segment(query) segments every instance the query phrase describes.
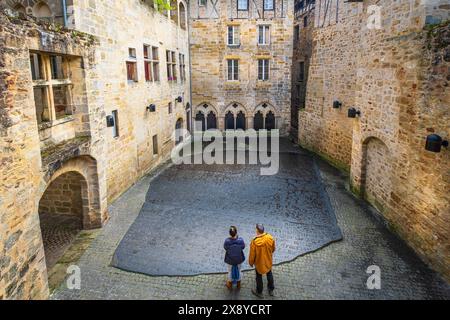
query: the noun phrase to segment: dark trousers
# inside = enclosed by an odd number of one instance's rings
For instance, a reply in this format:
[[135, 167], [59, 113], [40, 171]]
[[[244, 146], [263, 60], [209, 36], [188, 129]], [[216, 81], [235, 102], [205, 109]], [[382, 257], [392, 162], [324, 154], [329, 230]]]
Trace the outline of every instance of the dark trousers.
[[[263, 291], [263, 281], [261, 273], [260, 275], [255, 269], [256, 274], [256, 278], [257, 290], [258, 293], [262, 293]], [[268, 289], [271, 291], [275, 289], [274, 284], [274, 280], [273, 275], [271, 270], [267, 273]]]

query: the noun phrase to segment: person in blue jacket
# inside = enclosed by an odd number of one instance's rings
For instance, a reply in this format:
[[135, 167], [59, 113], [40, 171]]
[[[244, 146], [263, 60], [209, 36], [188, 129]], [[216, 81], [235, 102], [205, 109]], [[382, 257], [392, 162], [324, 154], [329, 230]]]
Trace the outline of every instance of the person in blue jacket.
[[231, 226], [229, 230], [230, 237], [225, 240], [224, 244], [224, 248], [226, 252], [224, 261], [228, 266], [228, 276], [227, 280], [226, 285], [228, 289], [232, 289], [233, 284], [236, 284], [237, 288], [239, 289], [241, 285], [241, 265], [245, 260], [245, 256], [243, 251], [245, 247], [245, 244], [243, 239], [237, 235], [237, 229], [235, 226]]

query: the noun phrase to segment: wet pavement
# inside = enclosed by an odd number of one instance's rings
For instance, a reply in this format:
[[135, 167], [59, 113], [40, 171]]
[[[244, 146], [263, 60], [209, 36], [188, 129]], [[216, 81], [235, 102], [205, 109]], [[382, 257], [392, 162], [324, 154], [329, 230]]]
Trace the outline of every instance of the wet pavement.
[[[275, 297], [270, 297], [264, 291], [265, 299], [450, 299], [450, 286], [437, 274], [427, 267], [407, 245], [388, 230], [377, 217], [373, 209], [349, 193], [347, 185], [348, 177], [314, 155], [301, 151], [310, 158], [316, 165], [337, 220], [338, 225], [343, 235], [343, 239], [273, 268], [276, 285]], [[68, 290], [64, 282], [51, 297], [54, 299], [255, 299], [250, 290], [255, 284], [253, 271], [243, 271], [242, 290], [230, 292], [225, 288], [225, 274], [214, 274], [191, 276], [152, 276], [120, 270], [109, 265], [119, 244], [140, 213], [155, 179], [165, 168], [160, 168], [151, 175], [144, 177], [109, 207], [111, 218], [76, 264], [81, 268], [81, 290]], [[372, 265], [380, 266], [381, 273], [381, 290], [369, 290], [366, 284], [368, 277], [367, 268]], [[207, 195], [208, 190], [205, 184], [204, 190]], [[173, 257], [176, 264], [177, 257]]]
[[[247, 244], [244, 254], [248, 257], [249, 244], [255, 233], [255, 223], [262, 223], [268, 232], [275, 236], [277, 249], [274, 255], [274, 264], [293, 260], [298, 256], [318, 249], [331, 242], [340, 240], [342, 236], [314, 161], [310, 156], [299, 149], [287, 148], [283, 145], [278, 154], [280, 166], [277, 174], [264, 176], [260, 174], [260, 165], [175, 165], [166, 170], [152, 182], [139, 215], [121, 242], [112, 260], [112, 265], [124, 270], [154, 275], [192, 275], [224, 272], [227, 268], [223, 261], [224, 257], [223, 243], [228, 234], [228, 230], [231, 225], [237, 226], [239, 234]], [[250, 269], [247, 263], [243, 263], [243, 270]]]

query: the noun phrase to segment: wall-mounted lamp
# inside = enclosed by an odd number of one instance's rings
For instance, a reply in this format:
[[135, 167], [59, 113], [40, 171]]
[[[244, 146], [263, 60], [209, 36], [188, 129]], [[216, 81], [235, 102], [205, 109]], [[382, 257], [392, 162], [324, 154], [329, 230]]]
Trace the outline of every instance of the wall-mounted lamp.
[[351, 118], [356, 118], [357, 114], [359, 116], [361, 115], [361, 111], [354, 109], [356, 108], [351, 108], [349, 109], [348, 110], [348, 117]]
[[432, 135], [427, 136], [426, 140], [426, 144], [425, 148], [427, 151], [439, 153], [441, 150], [441, 148], [442, 146], [447, 147], [449, 146], [449, 142], [445, 140], [442, 139], [439, 135], [435, 134], [430, 134]]
[[180, 96], [176, 98], [176, 102], [181, 103], [183, 102], [183, 98]]
[[333, 102], [333, 108], [336, 109], [340, 109], [338, 108], [342, 107], [342, 102], [336, 100], [336, 101]]
[[151, 105], [147, 106], [147, 110], [150, 112], [155, 112], [156, 110], [156, 105], [154, 104], [149, 104]]
[[115, 123], [113, 115], [109, 115], [107, 116], [106, 117], [106, 121], [107, 127], [114, 127]]

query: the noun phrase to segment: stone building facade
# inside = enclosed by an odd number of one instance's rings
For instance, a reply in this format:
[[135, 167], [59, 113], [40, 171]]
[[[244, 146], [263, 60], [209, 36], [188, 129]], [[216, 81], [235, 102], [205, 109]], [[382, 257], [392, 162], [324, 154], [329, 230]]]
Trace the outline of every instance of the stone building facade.
[[86, 1], [82, 0], [66, 1], [66, 8], [61, 8], [61, 1], [18, 1], [2, 0], [0, 16], [0, 192], [0, 299], [40, 299], [48, 296], [47, 274], [42, 235], [45, 226], [40, 223], [39, 214], [78, 216], [83, 229], [99, 228], [108, 220], [107, 205], [145, 174], [167, 159], [174, 144], [172, 135], [175, 128], [189, 128], [190, 94], [187, 3], [183, 1], [172, 1], [173, 10], [161, 12], [155, 9], [152, 1]]
[[[447, 1], [367, 1], [351, 2], [320, 0], [315, 3], [315, 28], [313, 32], [313, 46], [309, 69], [305, 109], [301, 110], [299, 117], [299, 141], [301, 145], [318, 153], [339, 167], [349, 171], [351, 188], [377, 208], [392, 229], [402, 237], [427, 262], [450, 280], [450, 201], [449, 186], [450, 158], [448, 150], [444, 148], [438, 153], [425, 151], [425, 143], [428, 135], [436, 134], [448, 140], [450, 136], [449, 118], [450, 92], [448, 88], [450, 78], [449, 67], [449, 7]], [[347, 111], [352, 107], [358, 112], [355, 118], [350, 118]]]
[[218, 129], [279, 128], [281, 134], [288, 134], [290, 127], [290, 103], [293, 19], [293, 0], [269, 0], [239, 1], [235, 0], [217, 1], [196, 1], [190, 1], [190, 21], [192, 72], [192, 94], [194, 118], [204, 124], [202, 129], [218, 128]]
[[293, 53], [291, 72], [292, 76], [291, 105], [291, 136], [294, 140], [298, 140], [298, 127], [299, 109], [305, 109], [307, 83], [308, 79], [309, 65], [312, 52], [312, 46], [315, 12], [315, 0], [295, 0], [294, 13]]

